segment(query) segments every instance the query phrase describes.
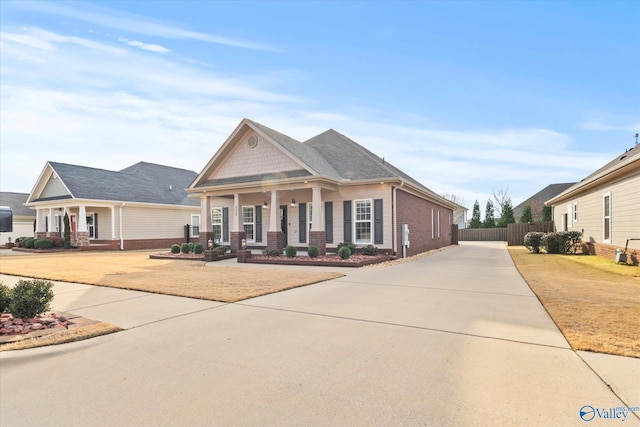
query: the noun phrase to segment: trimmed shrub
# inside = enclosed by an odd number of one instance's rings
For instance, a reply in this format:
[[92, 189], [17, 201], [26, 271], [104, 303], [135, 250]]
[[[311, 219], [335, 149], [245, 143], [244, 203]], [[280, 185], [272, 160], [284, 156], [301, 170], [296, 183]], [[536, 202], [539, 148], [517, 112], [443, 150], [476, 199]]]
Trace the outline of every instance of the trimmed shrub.
[[50, 239], [39, 239], [34, 241], [33, 246], [36, 249], [50, 249], [54, 247], [54, 241]]
[[25, 248], [28, 248], [33, 249], [34, 247], [34, 243], [36, 239], [33, 237], [27, 237], [26, 239], [22, 240], [21, 241], [21, 246]]
[[189, 242], [188, 244], [189, 248], [189, 252], [193, 252], [194, 250], [195, 245], [194, 242]]
[[204, 250], [203, 245], [199, 243], [195, 243], [193, 247], [193, 252], [196, 254], [202, 254]]
[[60, 248], [64, 247], [64, 239], [61, 237], [57, 236], [53, 236], [49, 238], [49, 239], [53, 241], [54, 247], [56, 247]]
[[180, 245], [177, 244], [173, 244], [171, 247], [171, 253], [173, 254], [177, 254], [181, 252], [181, 248]]
[[213, 250], [217, 250], [220, 256], [226, 254], [229, 249], [229, 246], [225, 246], [221, 245], [222, 246], [216, 246], [218, 247]]
[[568, 231], [570, 232], [565, 232], [566, 236], [565, 245], [565, 252], [567, 253], [576, 254], [578, 249], [581, 245], [582, 237], [582, 232], [576, 231]]
[[342, 247], [348, 247], [350, 251], [350, 254], [354, 254], [356, 251], [356, 244], [354, 243], [346, 243], [342, 242], [338, 244], [337, 248], [338, 252]]
[[64, 235], [63, 244], [65, 249], [70, 249], [71, 247], [71, 238], [70, 223], [69, 216], [66, 212], [65, 215], [63, 219], [64, 225], [64, 230], [63, 237]]
[[183, 243], [181, 246], [181, 252], [187, 254], [190, 252], [189, 245], [188, 243]]
[[294, 246], [288, 245], [285, 249], [285, 253], [287, 257], [292, 258], [296, 256], [297, 252], [296, 248]]
[[561, 238], [559, 233], [546, 233], [542, 239], [542, 245], [545, 249], [546, 253], [552, 254], [556, 254], [561, 253], [561, 246], [563, 249], [563, 242], [561, 242]]
[[540, 253], [542, 245], [543, 236], [546, 234], [542, 232], [530, 232], [525, 235], [524, 240], [524, 245], [530, 252], [535, 253]]
[[266, 256], [273, 257], [277, 257], [281, 255], [281, 251], [280, 251], [276, 249], [268, 249], [268, 248], [263, 250], [263, 254]]
[[373, 256], [377, 255], [378, 251], [378, 248], [374, 246], [370, 245], [368, 245], [362, 248], [362, 250], [364, 255]]
[[351, 251], [348, 246], [343, 246], [338, 250], [338, 254], [340, 257], [341, 258], [346, 260], [347, 259], [351, 256]]
[[0, 283], [0, 313], [5, 311], [8, 307], [10, 303], [10, 288], [2, 283], [1, 281]]
[[20, 280], [10, 292], [10, 301], [8, 310], [14, 317], [23, 319], [32, 318], [49, 310], [51, 300], [53, 300], [54, 294], [52, 290], [53, 286], [53, 282], [36, 279], [34, 280]]
[[311, 258], [315, 258], [319, 256], [319, 249], [317, 246], [313, 245], [308, 247], [308, 256]]

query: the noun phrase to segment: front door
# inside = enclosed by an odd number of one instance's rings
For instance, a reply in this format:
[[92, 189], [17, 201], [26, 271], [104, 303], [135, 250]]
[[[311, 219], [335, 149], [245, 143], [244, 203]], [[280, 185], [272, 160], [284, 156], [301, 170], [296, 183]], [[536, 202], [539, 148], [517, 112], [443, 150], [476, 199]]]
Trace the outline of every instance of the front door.
[[281, 229], [283, 233], [284, 237], [284, 243], [286, 247], [288, 244], [288, 236], [287, 232], [288, 228], [288, 224], [287, 205], [281, 205], [280, 207], [280, 211]]

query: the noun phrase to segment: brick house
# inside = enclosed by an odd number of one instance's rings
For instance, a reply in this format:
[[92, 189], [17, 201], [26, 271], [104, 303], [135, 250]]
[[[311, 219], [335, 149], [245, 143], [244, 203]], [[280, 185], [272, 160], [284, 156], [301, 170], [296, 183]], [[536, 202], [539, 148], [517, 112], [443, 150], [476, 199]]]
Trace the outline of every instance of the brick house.
[[[563, 231], [582, 231], [586, 249], [591, 253], [615, 260], [615, 250], [624, 248], [628, 238], [640, 239], [640, 144], [622, 153], [601, 168], [546, 202], [553, 210], [553, 218], [557, 228]], [[629, 258], [634, 264], [638, 264], [638, 252], [640, 252], [640, 240], [631, 240], [629, 244]]]
[[85, 249], [95, 248], [106, 249], [146, 249], [169, 248], [171, 244], [183, 242], [185, 225], [189, 223], [193, 239], [197, 239], [200, 221], [199, 202], [190, 198], [185, 190], [197, 174], [192, 171], [149, 163], [141, 162], [119, 171], [114, 171], [48, 161], [24, 204], [35, 214], [36, 223], [35, 238], [62, 236], [64, 229], [63, 219], [66, 212], [69, 216], [72, 245]]
[[373, 245], [386, 253], [402, 253], [402, 225], [408, 224], [410, 246], [405, 250], [408, 256], [450, 245], [454, 210], [461, 207], [438, 195], [384, 160], [335, 130], [329, 130], [306, 141], [302, 142], [248, 119], [243, 119], [186, 191], [200, 200], [202, 224], [200, 239], [204, 245], [209, 240], [231, 246], [232, 251], [238, 251], [244, 239], [248, 248], [267, 248], [280, 250], [288, 244], [304, 250], [314, 244], [322, 253], [335, 250], [339, 242], [352, 242], [359, 246]]

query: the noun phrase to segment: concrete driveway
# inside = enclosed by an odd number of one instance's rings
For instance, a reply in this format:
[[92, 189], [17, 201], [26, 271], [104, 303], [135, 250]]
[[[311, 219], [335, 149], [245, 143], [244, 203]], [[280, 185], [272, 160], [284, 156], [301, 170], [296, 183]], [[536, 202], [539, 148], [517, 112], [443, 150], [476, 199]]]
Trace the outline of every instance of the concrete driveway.
[[639, 415], [619, 408], [640, 407], [640, 359], [573, 352], [517, 271], [502, 243], [463, 244], [415, 261], [391, 267], [352, 270], [343, 278], [233, 304], [227, 304], [73, 284], [56, 284], [55, 308], [118, 325], [127, 331], [82, 342], [53, 347], [0, 353], [0, 424], [4, 426], [37, 425], [101, 426], [160, 425], [492, 425], [587, 425], [615, 425], [623, 420], [604, 418], [604, 414], [626, 414], [624, 425], [640, 425]]

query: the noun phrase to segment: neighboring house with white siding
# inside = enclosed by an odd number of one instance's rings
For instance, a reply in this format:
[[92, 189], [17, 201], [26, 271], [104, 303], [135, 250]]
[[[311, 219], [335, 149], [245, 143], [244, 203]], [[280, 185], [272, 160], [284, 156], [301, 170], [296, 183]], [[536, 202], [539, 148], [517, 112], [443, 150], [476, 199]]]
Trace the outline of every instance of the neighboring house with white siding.
[[197, 175], [194, 171], [141, 162], [119, 171], [112, 171], [54, 162], [47, 162], [25, 204], [34, 211], [36, 222], [35, 237], [62, 236], [64, 231], [63, 216], [69, 214], [72, 245], [83, 248], [100, 245], [106, 249], [144, 249], [167, 248], [172, 244], [183, 242], [185, 225], [189, 223], [193, 239], [197, 241], [200, 222], [199, 202], [188, 197], [185, 190]]
[[304, 249], [315, 244], [322, 254], [335, 249], [340, 242], [353, 242], [359, 247], [372, 245], [387, 253], [402, 253], [401, 225], [408, 224], [410, 245], [406, 255], [411, 255], [451, 244], [451, 228], [454, 210], [460, 207], [435, 193], [384, 160], [333, 129], [302, 142], [248, 119], [243, 119], [187, 190], [200, 200], [202, 223], [200, 237], [202, 244], [210, 240], [230, 246], [236, 252], [244, 239], [248, 247], [278, 249], [290, 245]]
[[[545, 202], [553, 208], [553, 218], [558, 230], [583, 231], [583, 240], [590, 253], [614, 259], [616, 249], [624, 248], [629, 238], [640, 239], [640, 144], [621, 154], [604, 166], [558, 195]], [[640, 249], [640, 240], [631, 240], [629, 244], [629, 258], [637, 265]]]
[[4, 245], [9, 242], [9, 237], [12, 243], [15, 239], [24, 236], [32, 236], [34, 231], [35, 212], [24, 205], [30, 195], [28, 193], [8, 192], [0, 192], [0, 206], [7, 206], [11, 207], [13, 215], [13, 228], [12, 232], [4, 232], [0, 233], [0, 245]]

